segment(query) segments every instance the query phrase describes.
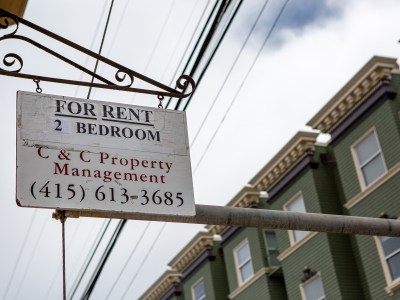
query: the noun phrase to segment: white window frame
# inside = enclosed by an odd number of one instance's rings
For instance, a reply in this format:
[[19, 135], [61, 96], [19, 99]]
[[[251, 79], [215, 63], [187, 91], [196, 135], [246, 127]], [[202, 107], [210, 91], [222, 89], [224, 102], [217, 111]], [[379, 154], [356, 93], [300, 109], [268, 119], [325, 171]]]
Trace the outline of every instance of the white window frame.
[[[374, 126], [364, 133], [361, 137], [357, 139], [355, 143], [352, 144], [351, 149], [352, 156], [356, 171], [358, 179], [360, 184], [361, 190], [365, 190], [366, 188], [370, 186], [387, 173], [387, 168], [385, 160], [377, 132]], [[359, 161], [358, 155], [356, 149], [356, 147], [372, 133], [374, 134], [377, 141], [379, 152], [377, 152], [374, 156], [370, 157], [366, 163], [362, 166]], [[362, 167], [372, 160], [374, 158], [380, 154], [383, 160], [384, 172], [372, 182], [368, 185], [367, 184], [364, 177], [362, 170]]]
[[308, 284], [318, 279], [320, 280], [321, 284], [322, 290], [324, 294], [323, 298], [321, 298], [318, 300], [326, 299], [326, 295], [325, 293], [323, 284], [322, 279], [320, 272], [319, 272], [313, 276], [306, 281], [300, 284], [300, 289], [302, 300], [308, 300], [306, 296], [305, 290], [304, 287]]
[[[308, 232], [302, 237], [296, 240], [295, 235], [295, 231], [297, 230], [288, 230], [289, 239], [290, 241], [290, 245], [292, 246], [296, 244], [305, 239], [308, 235], [312, 233], [313, 232]], [[291, 210], [288, 209], [289, 205], [301, 197], [304, 207], [305, 207], [305, 203], [303, 195], [301, 191], [299, 191], [288, 201], [285, 203], [283, 207], [284, 211], [286, 211], [290, 212]], [[305, 208], [305, 212], [307, 212], [306, 209], [307, 208]], [[302, 230], [298, 230], [296, 231], [300, 231]]]
[[392, 294], [394, 290], [400, 288], [400, 277], [393, 280], [392, 277], [387, 261], [387, 259], [385, 255], [380, 237], [376, 236], [374, 236], [375, 241], [376, 243], [379, 256], [383, 270], [387, 285], [386, 291], [390, 294]]
[[[206, 291], [205, 287], [204, 278], [203, 277], [199, 278], [191, 287], [191, 291], [192, 297], [193, 300], [205, 300], [206, 298]], [[204, 296], [200, 297], [201, 298], [196, 298], [195, 291], [195, 287], [201, 282], [203, 282], [204, 292]]]
[[[251, 279], [254, 275], [254, 268], [252, 260], [250, 244], [247, 238], [246, 238], [237, 245], [233, 250], [233, 252], [235, 267], [238, 283], [239, 286], [243, 285], [243, 284]], [[244, 246], [246, 243], [249, 249], [249, 258], [240, 264], [239, 263], [237, 254], [238, 250]], [[241, 273], [241, 267], [245, 265], [249, 261], [252, 268], [252, 273], [253, 273], [250, 277], [245, 280], [243, 280]]]

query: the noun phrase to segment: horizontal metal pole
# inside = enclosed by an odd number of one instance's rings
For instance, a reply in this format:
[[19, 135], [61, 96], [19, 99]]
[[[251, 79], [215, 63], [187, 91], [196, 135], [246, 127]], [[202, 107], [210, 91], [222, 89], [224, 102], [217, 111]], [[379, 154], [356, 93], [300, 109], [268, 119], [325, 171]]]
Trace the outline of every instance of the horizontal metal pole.
[[[382, 236], [400, 236], [400, 220], [339, 215], [291, 212], [263, 209], [225, 207], [227, 206], [196, 205], [196, 216], [192, 217], [169, 215], [159, 215], [138, 213], [89, 211], [78, 211], [68, 210], [64, 211], [66, 217], [74, 218], [83, 217], [109, 218], [139, 220], [170, 222], [232, 226], [271, 229], [303, 230], [308, 231], [348, 234], [373, 235]], [[57, 219], [60, 213], [57, 210], [53, 217]]]

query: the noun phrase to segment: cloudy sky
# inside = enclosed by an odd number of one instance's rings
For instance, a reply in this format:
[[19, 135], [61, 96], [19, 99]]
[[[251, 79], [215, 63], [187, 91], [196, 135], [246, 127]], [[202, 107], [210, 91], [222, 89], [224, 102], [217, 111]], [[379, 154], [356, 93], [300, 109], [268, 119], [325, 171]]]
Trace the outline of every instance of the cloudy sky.
[[[374, 55], [397, 57], [400, 50], [400, 2], [395, 0], [324, 0], [278, 0], [269, 0], [253, 33], [242, 50], [244, 41], [264, 4], [262, 0], [253, 0], [243, 4], [232, 26], [190, 104], [187, 112], [195, 197], [197, 204], [225, 205], [298, 130], [307, 130], [305, 123]], [[0, 299], [62, 299], [61, 262], [61, 224], [51, 218], [52, 210], [23, 208], [15, 205], [15, 98], [18, 90], [35, 92], [33, 81], [0, 76], [2, 145], [0, 149], [0, 164], [2, 172], [0, 183]], [[203, 10], [209, 11], [212, 3], [205, 0], [162, 0], [139, 1], [116, 0], [102, 54], [138, 72], [169, 85]], [[203, 229], [202, 225], [170, 224], [130, 221], [124, 230], [93, 293], [93, 299], [119, 299], [124, 295], [132, 299], [139, 297], [166, 269], [168, 263], [195, 233]], [[94, 51], [98, 51], [110, 1], [44, 0], [30, 0], [24, 18]], [[66, 225], [67, 288], [69, 292], [105, 222], [100, 219], [68, 219]], [[17, 41], [0, 41], [0, 58], [11, 52], [19, 54], [24, 60], [23, 72], [79, 80], [90, 80], [87, 76], [27, 44]], [[158, 103], [154, 97], [94, 89], [90, 99], [154, 106]], [[40, 42], [90, 68], [94, 67], [94, 61], [21, 26], [19, 32]], [[42, 82], [43, 93], [86, 98], [88, 89]], [[262, 46], [278, 14], [285, 4], [282, 15], [261, 51]], [[75, 295], [77, 300], [89, 277], [85, 277]], [[106, 236], [110, 235], [117, 223], [116, 219], [110, 223]], [[106, 67], [100, 65], [99, 72], [105, 75], [110, 74]]]

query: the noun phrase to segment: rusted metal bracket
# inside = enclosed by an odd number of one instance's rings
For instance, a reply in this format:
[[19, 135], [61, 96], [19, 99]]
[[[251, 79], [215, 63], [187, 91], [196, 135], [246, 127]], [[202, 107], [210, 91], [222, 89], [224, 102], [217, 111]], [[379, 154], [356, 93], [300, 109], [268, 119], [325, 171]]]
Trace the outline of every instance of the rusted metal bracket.
[[[2, 61], [3, 66], [0, 65], [0, 75], [8, 76], [66, 84], [91, 87], [132, 92], [146, 94], [157, 95], [160, 100], [166, 97], [184, 98], [191, 95], [195, 88], [195, 82], [190, 76], [182, 75], [177, 79], [176, 84], [177, 90], [165, 85], [115, 62], [58, 35], [35, 24], [13, 14], [0, 8], [0, 30], [7, 31], [4, 35], [0, 35], [0, 42], [7, 40], [20, 40], [28, 43], [44, 51], [100, 81], [101, 83], [96, 83], [73, 80], [42, 76], [31, 74], [21, 73], [23, 66], [23, 59], [17, 53], [9, 53], [5, 55]], [[63, 44], [100, 61], [116, 69], [114, 79], [110, 80], [82, 66], [76, 62], [25, 36], [17, 34], [20, 24], [22, 24], [51, 38]], [[157, 90], [142, 89], [133, 87], [135, 79], [139, 79], [159, 89]], [[183, 93], [189, 88], [191, 88], [189, 93]]]

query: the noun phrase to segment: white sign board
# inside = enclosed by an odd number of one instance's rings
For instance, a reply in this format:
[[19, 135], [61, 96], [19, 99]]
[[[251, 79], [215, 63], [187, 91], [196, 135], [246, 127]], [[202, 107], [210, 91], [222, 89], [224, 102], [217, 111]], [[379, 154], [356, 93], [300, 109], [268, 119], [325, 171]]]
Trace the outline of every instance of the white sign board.
[[114, 211], [193, 216], [195, 211], [192, 179], [185, 112], [89, 100], [25, 92], [17, 92], [17, 204], [21, 206], [81, 210]]

